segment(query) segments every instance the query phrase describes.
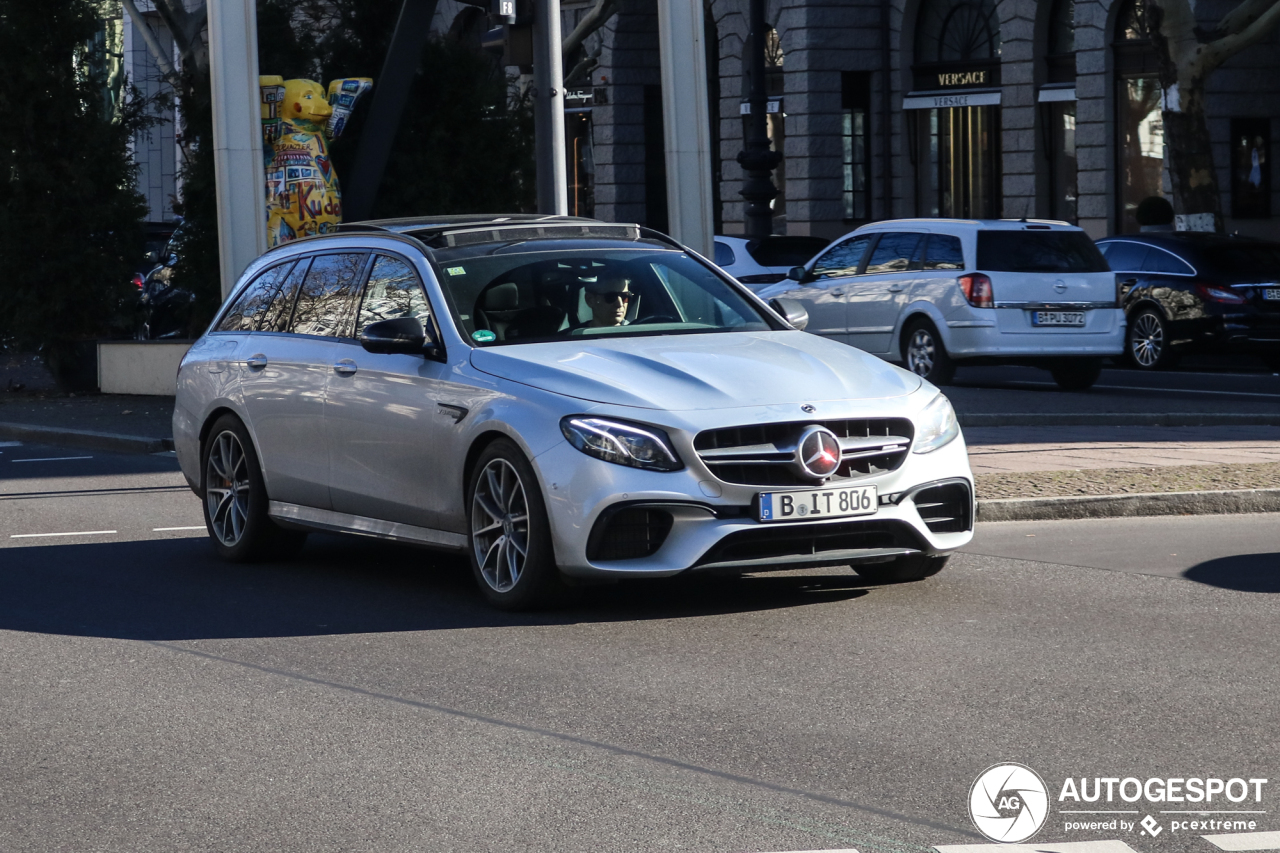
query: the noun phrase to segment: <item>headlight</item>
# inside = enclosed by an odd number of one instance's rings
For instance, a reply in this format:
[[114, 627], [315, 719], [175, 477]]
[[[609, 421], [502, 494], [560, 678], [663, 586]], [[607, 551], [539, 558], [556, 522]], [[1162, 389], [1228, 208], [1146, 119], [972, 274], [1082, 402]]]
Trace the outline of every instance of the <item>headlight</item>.
[[960, 429], [955, 413], [948, 399], [941, 393], [920, 412], [916, 419], [916, 436], [912, 452], [919, 454], [931, 452], [946, 445], [959, 435]]
[[609, 420], [579, 416], [562, 418], [560, 423], [561, 431], [570, 444], [586, 454], [612, 463], [651, 470], [672, 471], [682, 469], [682, 464], [676, 455], [665, 432], [657, 428]]

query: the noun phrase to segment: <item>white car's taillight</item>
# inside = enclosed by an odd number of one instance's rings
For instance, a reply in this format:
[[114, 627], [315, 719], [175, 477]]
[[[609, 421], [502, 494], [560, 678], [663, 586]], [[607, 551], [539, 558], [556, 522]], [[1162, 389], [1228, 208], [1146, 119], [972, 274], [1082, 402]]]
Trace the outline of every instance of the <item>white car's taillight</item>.
[[987, 275], [978, 273], [961, 276], [958, 280], [966, 299], [973, 307], [986, 308], [994, 308], [994, 297], [992, 283]]

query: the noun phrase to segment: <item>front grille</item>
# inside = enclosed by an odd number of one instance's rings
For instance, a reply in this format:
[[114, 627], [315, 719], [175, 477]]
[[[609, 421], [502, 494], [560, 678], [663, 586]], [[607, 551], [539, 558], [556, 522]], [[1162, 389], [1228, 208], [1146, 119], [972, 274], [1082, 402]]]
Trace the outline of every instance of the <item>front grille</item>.
[[923, 545], [908, 523], [894, 520], [879, 521], [856, 521], [815, 525], [764, 526], [727, 535], [698, 560], [697, 565], [750, 560], [787, 559], [790, 564], [799, 556], [811, 557], [816, 564], [831, 559], [843, 559], [836, 553], [854, 550], [907, 549], [920, 550]]
[[694, 447], [701, 460], [719, 480], [729, 483], [759, 486], [812, 486], [817, 482], [795, 470], [793, 463], [796, 443], [802, 431], [811, 425], [822, 425], [838, 437], [842, 451], [842, 462], [831, 480], [856, 479], [895, 470], [903, 463], [915, 432], [909, 419], [892, 418], [762, 424], [704, 431], [695, 438]]
[[597, 521], [588, 540], [587, 557], [593, 561], [605, 561], [635, 559], [651, 556], [661, 547], [673, 525], [673, 517], [670, 512], [657, 508], [633, 506], [610, 512], [606, 511]]
[[971, 493], [968, 484], [962, 480], [929, 487], [914, 493], [912, 499], [919, 514], [926, 527], [933, 533], [952, 533], [969, 531], [973, 526]]

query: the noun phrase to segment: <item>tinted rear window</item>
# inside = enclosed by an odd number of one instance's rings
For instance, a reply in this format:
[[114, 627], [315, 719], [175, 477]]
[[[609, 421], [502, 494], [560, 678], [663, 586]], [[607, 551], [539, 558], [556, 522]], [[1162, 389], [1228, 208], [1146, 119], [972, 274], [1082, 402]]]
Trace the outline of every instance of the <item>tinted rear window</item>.
[[1229, 275], [1257, 276], [1269, 280], [1280, 278], [1280, 246], [1241, 244], [1239, 245], [1215, 246], [1203, 250], [1203, 255], [1208, 264], [1217, 272]]
[[1081, 231], [1036, 231], [993, 230], [978, 232], [977, 268], [981, 270], [994, 271], [1041, 273], [1083, 273], [1106, 272], [1110, 270], [1106, 260], [1089, 237]]

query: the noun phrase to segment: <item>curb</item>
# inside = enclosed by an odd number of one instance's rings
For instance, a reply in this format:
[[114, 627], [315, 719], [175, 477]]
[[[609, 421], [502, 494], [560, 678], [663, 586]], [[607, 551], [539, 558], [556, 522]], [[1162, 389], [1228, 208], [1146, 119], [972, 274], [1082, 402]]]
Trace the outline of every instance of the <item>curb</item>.
[[1253, 489], [1249, 490], [1181, 492], [1093, 496], [1084, 496], [982, 500], [978, 502], [977, 520], [981, 522], [1106, 518], [1200, 514], [1228, 514], [1280, 512], [1280, 489]]
[[1280, 415], [1269, 414], [1219, 413], [961, 413], [957, 415], [961, 427], [1065, 426], [1157, 426], [1172, 427], [1195, 426], [1280, 426]]
[[93, 431], [0, 422], [0, 439], [13, 440], [24, 440], [33, 442], [118, 452], [153, 453], [174, 450], [172, 438], [151, 438]]

